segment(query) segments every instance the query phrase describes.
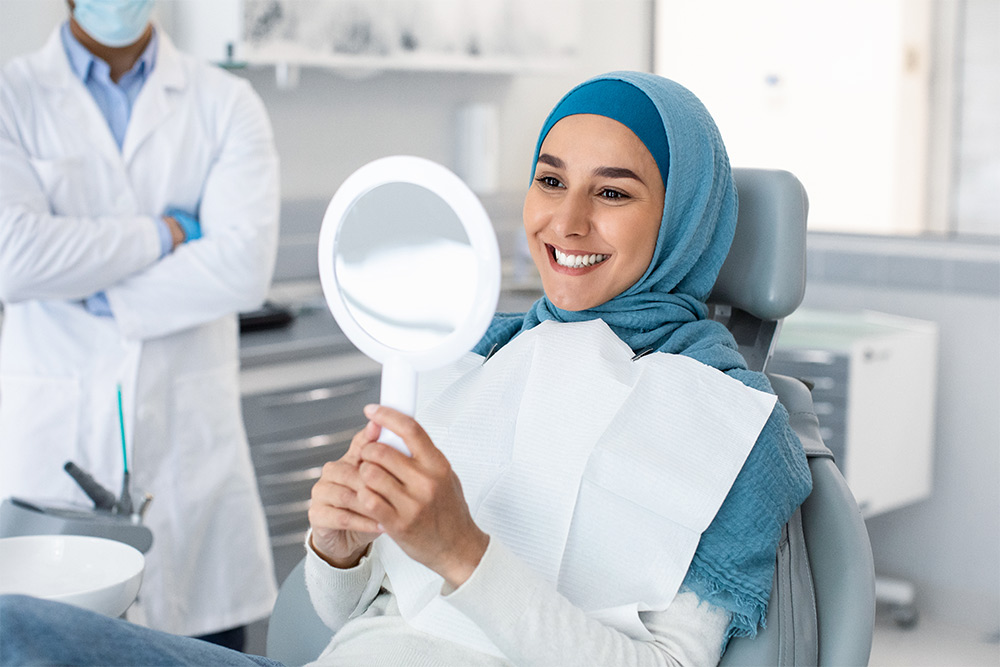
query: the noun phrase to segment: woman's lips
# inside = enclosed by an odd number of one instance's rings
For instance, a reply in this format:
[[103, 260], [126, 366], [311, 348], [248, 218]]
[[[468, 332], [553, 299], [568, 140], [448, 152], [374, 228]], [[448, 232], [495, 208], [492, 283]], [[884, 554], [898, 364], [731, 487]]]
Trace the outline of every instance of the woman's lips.
[[551, 263], [559, 272], [579, 274], [587, 272], [595, 268], [608, 259], [611, 255], [599, 253], [585, 253], [574, 251], [564, 251], [546, 243]]

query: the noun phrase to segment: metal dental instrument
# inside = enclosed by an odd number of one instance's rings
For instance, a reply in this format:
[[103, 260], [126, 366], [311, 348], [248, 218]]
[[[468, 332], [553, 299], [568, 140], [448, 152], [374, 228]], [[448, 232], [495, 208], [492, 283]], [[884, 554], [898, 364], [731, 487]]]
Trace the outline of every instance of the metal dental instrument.
[[140, 522], [144, 519], [145, 514], [148, 509], [149, 504], [153, 498], [152, 494], [147, 492], [144, 495], [135, 513], [133, 513], [133, 520]]
[[67, 461], [64, 466], [64, 470], [74, 479], [84, 492], [94, 503], [96, 510], [113, 511], [116, 504], [115, 496], [98, 482], [89, 474], [71, 461]]

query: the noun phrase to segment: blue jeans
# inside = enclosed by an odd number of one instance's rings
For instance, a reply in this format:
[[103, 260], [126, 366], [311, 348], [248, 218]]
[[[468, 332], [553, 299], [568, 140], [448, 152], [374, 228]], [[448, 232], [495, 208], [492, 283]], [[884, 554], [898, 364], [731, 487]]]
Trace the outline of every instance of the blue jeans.
[[0, 665], [14, 667], [34, 665], [81, 665], [96, 666], [139, 665], [158, 666], [281, 667], [280, 663], [260, 656], [245, 654], [197, 639], [164, 633], [65, 604], [18, 595], [2, 595], [0, 599]]

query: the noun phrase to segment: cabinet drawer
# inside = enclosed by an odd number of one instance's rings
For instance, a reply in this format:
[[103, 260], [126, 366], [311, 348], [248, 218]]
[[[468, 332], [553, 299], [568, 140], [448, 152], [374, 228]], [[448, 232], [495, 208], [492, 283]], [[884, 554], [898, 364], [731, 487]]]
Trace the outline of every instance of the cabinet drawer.
[[775, 353], [768, 367], [768, 371], [801, 379], [812, 385], [813, 406], [819, 422], [821, 438], [832, 453], [839, 468], [845, 472], [847, 452], [846, 442], [848, 389], [850, 360], [847, 355], [825, 350], [783, 350], [779, 348]]
[[265, 514], [269, 530], [272, 547], [284, 545], [296, 541], [301, 541], [309, 526], [308, 517], [309, 501], [308, 497], [303, 500], [271, 505], [265, 505]]
[[259, 474], [257, 478], [258, 486], [262, 501], [265, 506], [296, 502], [310, 498], [312, 487], [321, 476], [322, 466], [316, 466], [307, 468], [267, 474]]
[[329, 461], [335, 460], [346, 452], [355, 433], [363, 427], [364, 422], [348, 424], [337, 425], [338, 429], [329, 433], [298, 438], [251, 444], [251, 456], [258, 475], [279, 473], [320, 466]]
[[377, 402], [379, 394], [379, 377], [372, 376], [328, 386], [310, 387], [293, 391], [245, 397], [243, 401], [244, 422], [251, 442], [270, 440], [308, 431], [315, 433], [327, 432], [331, 424], [348, 420], [363, 424], [362, 408], [368, 403]]

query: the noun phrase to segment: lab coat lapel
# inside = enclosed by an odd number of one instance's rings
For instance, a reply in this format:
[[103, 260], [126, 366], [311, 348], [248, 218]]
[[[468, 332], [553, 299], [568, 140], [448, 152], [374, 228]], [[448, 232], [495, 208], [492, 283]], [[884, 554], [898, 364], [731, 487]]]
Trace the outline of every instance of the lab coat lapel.
[[181, 65], [178, 52], [164, 32], [158, 29], [159, 44], [156, 63], [150, 76], [137, 97], [123, 143], [121, 154], [126, 165], [130, 163], [144, 142], [174, 111], [179, 101], [179, 96], [173, 94], [187, 85], [187, 77]]
[[60, 28], [55, 28], [42, 50], [44, 56], [37, 72], [39, 82], [54, 99], [53, 107], [63, 114], [68, 127], [76, 129], [82, 139], [86, 141], [111, 164], [116, 165], [121, 164], [121, 155], [112, 133], [91, 94], [71, 69], [60, 35]]

